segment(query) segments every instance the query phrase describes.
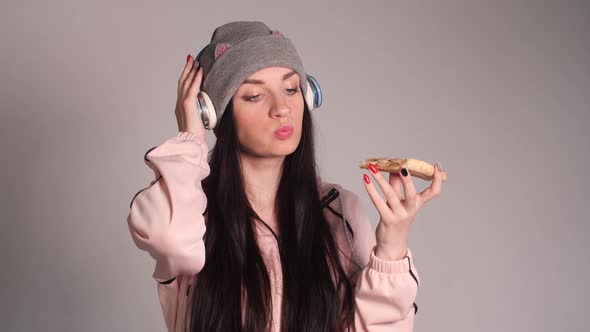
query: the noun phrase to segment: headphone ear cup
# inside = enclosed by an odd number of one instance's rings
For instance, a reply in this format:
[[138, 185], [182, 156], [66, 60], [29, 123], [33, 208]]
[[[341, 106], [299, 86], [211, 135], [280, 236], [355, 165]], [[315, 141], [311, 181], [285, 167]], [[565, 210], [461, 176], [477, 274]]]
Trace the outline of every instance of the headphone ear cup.
[[217, 124], [217, 117], [216, 113], [215, 108], [211, 99], [206, 92], [200, 90], [197, 96], [197, 107], [201, 115], [201, 118], [203, 122], [205, 129], [211, 130], [215, 128]]
[[304, 95], [307, 106], [310, 111], [314, 109], [314, 93], [312, 89], [311, 84], [309, 81], [309, 79], [307, 79], [306, 82], [306, 90]]
[[307, 89], [305, 97], [309, 109], [312, 110], [320, 107], [323, 101], [323, 97], [320, 85], [318, 81], [312, 76], [306, 74], [307, 78]]

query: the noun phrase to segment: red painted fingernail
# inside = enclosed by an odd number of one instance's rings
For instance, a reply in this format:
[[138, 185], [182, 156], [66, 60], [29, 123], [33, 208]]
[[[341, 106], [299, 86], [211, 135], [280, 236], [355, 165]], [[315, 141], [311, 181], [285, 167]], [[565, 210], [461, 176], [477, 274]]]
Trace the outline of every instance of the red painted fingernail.
[[186, 62], [188, 63], [191, 58], [191, 56], [189, 53], [187, 56]]
[[368, 175], [364, 174], [364, 181], [368, 184], [370, 183], [370, 179]]
[[370, 163], [369, 166], [370, 171], [375, 174], [379, 171], [378, 170], [374, 165], [375, 164]]

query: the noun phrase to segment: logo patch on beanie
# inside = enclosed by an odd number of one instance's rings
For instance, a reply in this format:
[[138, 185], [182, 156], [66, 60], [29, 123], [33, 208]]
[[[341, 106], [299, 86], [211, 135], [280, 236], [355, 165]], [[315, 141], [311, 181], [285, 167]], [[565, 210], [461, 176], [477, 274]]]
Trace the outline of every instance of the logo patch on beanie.
[[231, 46], [230, 44], [226, 43], [220, 43], [216, 45], [215, 52], [215, 60], [216, 60], [228, 50]]
[[277, 36], [285, 37], [277, 30], [272, 30], [272, 34], [275, 35], [279, 35]]

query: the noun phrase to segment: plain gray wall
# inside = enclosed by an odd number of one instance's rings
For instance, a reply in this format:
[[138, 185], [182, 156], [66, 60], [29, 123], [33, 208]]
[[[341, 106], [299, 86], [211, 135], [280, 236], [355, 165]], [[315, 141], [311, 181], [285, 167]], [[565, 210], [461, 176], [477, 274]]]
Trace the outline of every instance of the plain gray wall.
[[[324, 105], [313, 114], [317, 131], [318, 159], [323, 178], [341, 184], [360, 195], [375, 227], [379, 217], [364, 188], [358, 161], [371, 156], [413, 157], [442, 163], [449, 176], [441, 195], [420, 210], [408, 240], [422, 281], [417, 300], [416, 331], [586, 331], [590, 273], [588, 235], [590, 123], [590, 7], [587, 2], [547, 1], [360, 1], [348, 3], [340, 1], [247, 1], [234, 3], [183, 1], [4, 1], [1, 10], [1, 179], [2, 189], [0, 331], [164, 331], [165, 326], [152, 275], [154, 263], [150, 256], [133, 245], [126, 222], [131, 197], [154, 178], [143, 161], [145, 151], [177, 133], [174, 111], [177, 81], [189, 52], [194, 55], [208, 42], [215, 27], [233, 20], [260, 20], [294, 40], [308, 72], [318, 79], [324, 91]], [[430, 183], [415, 178], [419, 191]], [[208, 132], [210, 148], [215, 138]]]

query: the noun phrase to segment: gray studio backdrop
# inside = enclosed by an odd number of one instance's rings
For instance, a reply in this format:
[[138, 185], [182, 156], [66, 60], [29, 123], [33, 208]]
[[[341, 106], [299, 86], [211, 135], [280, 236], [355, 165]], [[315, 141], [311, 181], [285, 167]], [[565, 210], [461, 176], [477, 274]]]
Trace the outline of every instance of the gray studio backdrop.
[[[153, 174], [143, 161], [145, 151], [177, 133], [174, 111], [177, 81], [188, 53], [196, 54], [208, 41], [214, 28], [231, 20], [261, 20], [294, 40], [308, 72], [320, 80], [325, 96], [324, 106], [313, 114], [317, 133], [319, 164], [322, 176], [359, 194], [375, 227], [379, 217], [365, 190], [358, 161], [371, 156], [413, 157], [442, 163], [449, 176], [441, 195], [420, 210], [408, 240], [422, 281], [417, 300], [416, 331], [587, 331], [587, 307], [590, 281], [588, 235], [590, 123], [590, 13], [588, 3], [563, 1], [375, 1], [346, 3], [339, 1], [247, 1], [234, 3], [183, 1], [3, 1], [1, 12], [1, 175], [2, 182], [0, 249], [2, 253], [0, 331], [164, 331], [165, 326], [157, 296], [152, 257], [134, 247], [125, 221], [133, 195], [153, 179]], [[415, 178], [419, 191], [430, 183]], [[211, 148], [215, 138], [209, 131], [207, 139]]]

